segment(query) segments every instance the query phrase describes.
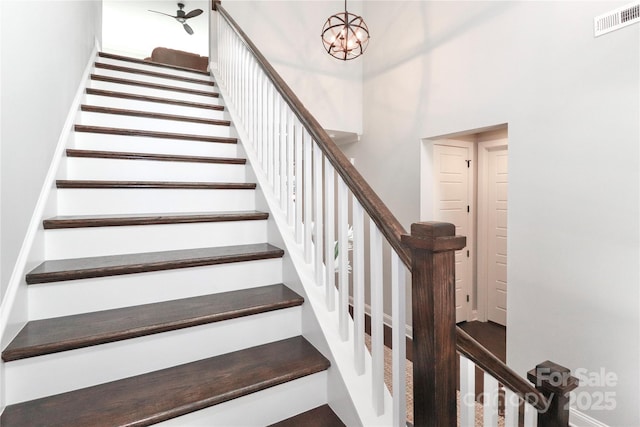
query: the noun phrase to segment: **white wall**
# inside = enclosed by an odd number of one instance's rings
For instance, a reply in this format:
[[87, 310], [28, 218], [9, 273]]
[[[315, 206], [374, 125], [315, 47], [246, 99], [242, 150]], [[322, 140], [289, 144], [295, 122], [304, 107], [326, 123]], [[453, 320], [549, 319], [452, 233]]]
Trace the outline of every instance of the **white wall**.
[[[362, 133], [362, 58], [348, 61], [340, 61], [324, 53], [320, 35], [326, 19], [331, 15], [344, 10], [344, 1], [266, 1], [224, 0], [223, 6], [239, 24], [318, 121], [326, 129], [348, 132]], [[362, 1], [351, 1], [348, 10], [353, 13], [362, 13]], [[371, 37], [382, 37], [381, 32]]]
[[199, 16], [191, 18], [187, 21], [194, 31], [194, 35], [189, 35], [181, 24], [171, 17], [148, 11], [154, 10], [175, 16], [178, 9], [176, 0], [103, 0], [103, 50], [113, 53], [140, 58], [149, 57], [155, 47], [160, 47], [181, 50], [204, 56], [208, 56], [209, 45], [208, 40], [208, 16], [210, 9], [210, 0], [184, 0], [184, 11], [188, 12], [194, 9], [202, 9], [204, 13]]
[[0, 141], [2, 156], [0, 162], [0, 211], [1, 259], [0, 295], [4, 295], [8, 281], [21, 246], [65, 119], [91, 52], [101, 31], [101, 1], [2, 1], [0, 33], [1, 47], [1, 63], [0, 82], [1, 102]]
[[616, 410], [583, 410], [592, 417], [614, 426], [640, 425], [638, 406], [640, 369], [639, 212], [640, 25], [634, 25], [594, 40], [592, 18], [625, 2], [475, 2], [367, 1], [364, 14], [372, 33], [386, 36], [373, 38], [364, 57], [364, 134], [361, 142], [344, 147], [347, 155], [355, 158], [356, 166], [406, 227], [419, 219], [420, 159], [421, 139], [505, 123], [509, 125], [509, 213], [508, 363], [522, 374], [547, 358], [572, 369], [584, 368], [592, 372], [603, 368], [618, 375], [617, 385], [600, 390], [582, 386], [584, 403], [602, 391], [615, 392]]

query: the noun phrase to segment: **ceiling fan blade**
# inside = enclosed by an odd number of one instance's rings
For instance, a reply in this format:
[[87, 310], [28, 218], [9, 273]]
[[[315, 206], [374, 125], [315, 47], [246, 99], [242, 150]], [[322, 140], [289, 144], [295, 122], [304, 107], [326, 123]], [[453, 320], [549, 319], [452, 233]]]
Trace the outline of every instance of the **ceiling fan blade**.
[[194, 9], [186, 14], [183, 18], [187, 19], [198, 16], [203, 13], [203, 10], [201, 9]]
[[194, 31], [193, 30], [187, 23], [183, 23], [184, 28], [187, 33], [191, 35], [193, 35]]
[[147, 10], [149, 11], [160, 14], [174, 18], [176, 18], [176, 16], [171, 15], [161, 12], [153, 10]]

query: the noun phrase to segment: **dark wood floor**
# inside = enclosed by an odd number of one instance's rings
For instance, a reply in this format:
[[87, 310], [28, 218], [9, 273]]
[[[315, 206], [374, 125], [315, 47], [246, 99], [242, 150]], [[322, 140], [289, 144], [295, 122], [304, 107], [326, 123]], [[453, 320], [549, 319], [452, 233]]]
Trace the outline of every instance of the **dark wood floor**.
[[491, 352], [497, 357], [504, 362], [506, 362], [506, 329], [505, 327], [492, 322], [486, 322], [473, 321], [469, 322], [464, 322], [457, 325], [460, 327]]

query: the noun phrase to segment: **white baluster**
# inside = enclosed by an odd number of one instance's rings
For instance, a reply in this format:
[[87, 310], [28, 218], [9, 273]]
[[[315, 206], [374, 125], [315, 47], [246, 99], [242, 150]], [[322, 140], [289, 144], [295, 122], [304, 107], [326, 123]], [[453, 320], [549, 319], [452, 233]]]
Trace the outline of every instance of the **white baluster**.
[[303, 204], [302, 199], [303, 181], [303, 132], [301, 124], [296, 119], [295, 134], [295, 176], [293, 181], [295, 189], [295, 207], [296, 211], [295, 216], [295, 231], [296, 241], [298, 244], [302, 244], [303, 236], [303, 229], [302, 225], [303, 217]]
[[518, 427], [519, 407], [520, 403], [520, 399], [515, 393], [508, 389], [505, 389], [505, 427]]
[[538, 412], [537, 412], [536, 408], [531, 405], [527, 403], [525, 403], [524, 408], [525, 406], [524, 417], [524, 427], [536, 427], [537, 425]]
[[328, 158], [325, 157], [324, 165], [325, 169], [325, 265], [325, 279], [326, 287], [325, 292], [327, 309], [330, 311], [335, 311], [335, 202], [334, 179], [334, 169]]
[[365, 327], [364, 323], [365, 313], [365, 284], [364, 280], [365, 276], [364, 271], [365, 266], [364, 223], [364, 211], [360, 203], [354, 197], [353, 204], [353, 264], [352, 268], [353, 276], [353, 294], [354, 316], [354, 361], [356, 373], [361, 376], [365, 371]]
[[279, 95], [273, 86], [273, 98], [272, 107], [273, 111], [272, 120], [272, 146], [273, 178], [272, 187], [274, 195], [277, 201], [280, 197], [279, 190], [280, 192], [280, 178], [279, 174], [280, 168], [280, 109]]
[[303, 127], [304, 165], [304, 190], [303, 194], [304, 206], [304, 252], [305, 262], [308, 264], [312, 262], [312, 202], [313, 198], [312, 191], [312, 139]]
[[339, 297], [339, 305], [338, 309], [339, 315], [339, 326], [340, 336], [343, 341], [347, 341], [349, 337], [348, 328], [349, 324], [348, 320], [349, 316], [348, 307], [349, 288], [348, 273], [348, 192], [347, 187], [342, 179], [338, 176], [338, 259], [339, 271], [338, 275], [339, 281], [338, 289]]
[[292, 111], [288, 108], [287, 133], [287, 155], [288, 159], [287, 164], [287, 218], [289, 227], [293, 227], [295, 222], [295, 206], [294, 202], [295, 186], [294, 178], [295, 164], [296, 164], [294, 155], [295, 145], [295, 136], [294, 115]]
[[271, 190], [273, 190], [274, 182], [274, 169], [273, 165], [274, 159], [274, 120], [273, 97], [273, 88], [267, 79], [268, 90], [267, 93], [267, 101], [266, 105], [267, 113], [267, 174]]
[[460, 400], [459, 409], [460, 427], [473, 427], [475, 422], [475, 364], [464, 356], [460, 355]]
[[370, 256], [371, 310], [372, 375], [373, 397], [373, 405], [375, 413], [379, 415], [384, 414], [384, 347], [383, 324], [383, 283], [382, 279], [383, 273], [382, 240], [382, 235], [373, 221], [370, 221]]
[[402, 426], [406, 426], [407, 413], [406, 412], [406, 338], [404, 333], [406, 325], [406, 291], [405, 268], [396, 252], [392, 249], [391, 253], [392, 299], [392, 379], [393, 401], [394, 426], [398, 427]]
[[316, 279], [316, 285], [321, 286], [324, 284], [323, 277], [324, 276], [323, 249], [324, 244], [323, 237], [324, 230], [323, 225], [323, 183], [322, 168], [323, 156], [318, 144], [312, 141], [313, 149], [314, 178], [313, 180], [314, 194], [315, 198], [314, 202], [315, 216], [314, 221], [315, 225], [314, 242], [315, 275]]
[[282, 98], [280, 98], [280, 132], [279, 144], [280, 148], [279, 177], [280, 188], [279, 193], [281, 210], [286, 214], [288, 206], [287, 193], [287, 147], [287, 132], [288, 106]]
[[498, 420], [498, 381], [486, 372], [484, 374], [484, 387], [483, 418], [484, 427], [497, 426]]

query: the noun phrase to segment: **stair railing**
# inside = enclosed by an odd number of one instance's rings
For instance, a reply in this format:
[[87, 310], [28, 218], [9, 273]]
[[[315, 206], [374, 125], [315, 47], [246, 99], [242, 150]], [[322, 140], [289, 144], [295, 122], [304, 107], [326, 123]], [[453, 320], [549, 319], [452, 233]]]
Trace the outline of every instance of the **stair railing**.
[[[456, 236], [454, 225], [442, 223], [415, 223], [408, 233], [240, 27], [218, 1], [213, 1], [217, 13], [217, 79], [234, 113], [234, 123], [247, 136], [242, 140], [246, 150], [252, 151], [268, 183], [266, 190], [277, 202], [280, 216], [285, 219], [290, 235], [300, 247], [306, 264], [313, 271], [316, 285], [323, 287], [327, 312], [336, 314], [340, 340], [353, 342], [353, 369], [357, 375], [371, 375], [371, 404], [375, 414], [381, 415], [390, 409], [394, 426], [406, 425], [406, 273], [411, 274], [413, 334], [413, 388], [414, 426], [454, 426], [458, 415], [462, 426], [473, 426], [478, 407], [474, 378], [477, 367], [485, 373], [481, 410], [485, 426], [495, 426], [503, 409], [506, 426], [517, 426], [523, 416], [525, 426], [568, 426], [568, 393], [578, 385], [567, 369], [548, 361], [539, 365], [527, 374], [532, 386], [455, 324], [455, 276], [454, 253], [466, 245], [466, 237]], [[389, 282], [392, 293], [390, 302], [392, 338], [391, 408], [384, 402], [388, 391], [384, 376], [384, 281]], [[371, 325], [371, 367], [365, 361], [365, 286], [369, 291]], [[458, 385], [460, 393], [458, 413], [456, 399]]]

